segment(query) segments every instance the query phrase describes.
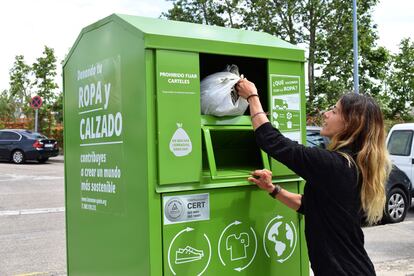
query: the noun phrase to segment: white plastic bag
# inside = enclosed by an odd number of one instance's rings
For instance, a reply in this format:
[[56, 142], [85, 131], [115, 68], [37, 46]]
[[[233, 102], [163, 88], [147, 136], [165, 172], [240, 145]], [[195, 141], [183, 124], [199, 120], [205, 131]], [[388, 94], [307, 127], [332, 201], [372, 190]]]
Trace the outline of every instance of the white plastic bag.
[[234, 116], [243, 115], [248, 106], [248, 101], [240, 97], [233, 103], [231, 92], [234, 86], [240, 79], [239, 76], [230, 72], [218, 72], [204, 78], [201, 82], [200, 88], [201, 92], [201, 112], [206, 115], [223, 116]]

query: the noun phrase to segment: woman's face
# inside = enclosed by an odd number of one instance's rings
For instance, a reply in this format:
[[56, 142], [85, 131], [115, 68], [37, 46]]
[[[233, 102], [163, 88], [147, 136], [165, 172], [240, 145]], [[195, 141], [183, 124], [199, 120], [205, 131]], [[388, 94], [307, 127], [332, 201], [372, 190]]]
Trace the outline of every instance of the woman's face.
[[331, 138], [336, 134], [340, 132], [344, 129], [345, 125], [345, 123], [342, 114], [341, 106], [339, 100], [334, 107], [330, 110], [324, 113], [324, 121], [323, 126], [321, 131], [321, 135]]

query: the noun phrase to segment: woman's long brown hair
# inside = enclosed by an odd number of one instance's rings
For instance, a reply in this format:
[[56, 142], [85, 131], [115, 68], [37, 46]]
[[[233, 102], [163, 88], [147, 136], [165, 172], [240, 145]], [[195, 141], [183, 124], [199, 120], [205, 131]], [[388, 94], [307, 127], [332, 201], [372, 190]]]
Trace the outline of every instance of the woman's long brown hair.
[[357, 155], [355, 160], [362, 178], [361, 195], [361, 201], [362, 207], [367, 217], [368, 224], [373, 224], [381, 220], [383, 214], [386, 199], [385, 192], [385, 183], [391, 169], [391, 165], [385, 143], [386, 137], [383, 118], [380, 108], [373, 98], [367, 95], [349, 93], [342, 96], [339, 101], [341, 106], [341, 111], [345, 124], [344, 130], [333, 137], [329, 149], [337, 151], [344, 147], [351, 147]]

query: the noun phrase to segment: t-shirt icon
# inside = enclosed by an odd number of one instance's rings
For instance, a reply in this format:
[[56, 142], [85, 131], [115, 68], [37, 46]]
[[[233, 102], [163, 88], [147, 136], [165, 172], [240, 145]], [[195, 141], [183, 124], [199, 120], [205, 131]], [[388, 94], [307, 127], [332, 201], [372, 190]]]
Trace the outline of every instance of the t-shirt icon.
[[235, 234], [229, 235], [226, 240], [226, 250], [230, 250], [230, 254], [231, 258], [232, 261], [237, 260], [243, 259], [247, 257], [246, 250], [246, 249], [249, 245], [249, 236], [247, 233], [243, 232], [242, 234], [241, 232], [238, 236]]

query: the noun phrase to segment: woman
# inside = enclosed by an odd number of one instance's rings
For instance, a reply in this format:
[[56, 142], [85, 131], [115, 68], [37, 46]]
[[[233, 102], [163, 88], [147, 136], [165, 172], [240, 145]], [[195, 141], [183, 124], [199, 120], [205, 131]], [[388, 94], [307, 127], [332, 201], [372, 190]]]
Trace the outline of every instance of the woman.
[[343, 95], [333, 108], [324, 114], [324, 122], [321, 134], [331, 139], [329, 150], [317, 148], [308, 148], [286, 138], [270, 124], [260, 102], [255, 84], [243, 78], [236, 86], [239, 95], [249, 101], [252, 123], [258, 145], [272, 157], [285, 165], [307, 181], [303, 195], [292, 193], [272, 183], [272, 173], [267, 170], [256, 170], [248, 180], [257, 184], [260, 188], [269, 192], [271, 196], [293, 209], [305, 215], [305, 233], [312, 270], [317, 275], [375, 275], [375, 269], [364, 248], [364, 237], [360, 224], [362, 216], [366, 216], [367, 223], [372, 224], [379, 221], [382, 217], [385, 200], [384, 184], [390, 170], [390, 164], [385, 146], [385, 134], [382, 115], [379, 107], [371, 97], [352, 93]]

